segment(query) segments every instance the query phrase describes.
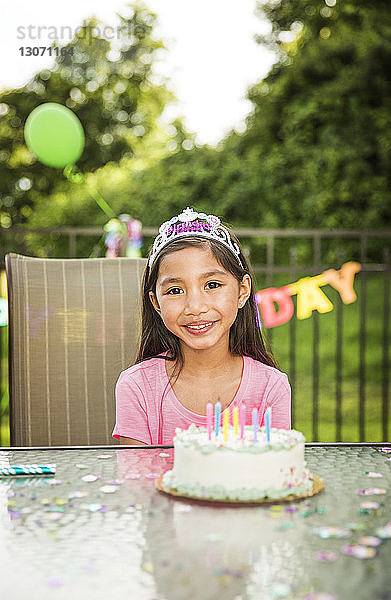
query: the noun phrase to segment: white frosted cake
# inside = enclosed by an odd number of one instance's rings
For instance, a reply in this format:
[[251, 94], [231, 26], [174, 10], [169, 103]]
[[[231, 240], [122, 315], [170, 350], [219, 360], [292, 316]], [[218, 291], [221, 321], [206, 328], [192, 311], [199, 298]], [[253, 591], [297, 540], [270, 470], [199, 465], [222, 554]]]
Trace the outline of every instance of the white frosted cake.
[[174, 460], [173, 469], [165, 473], [162, 479], [162, 486], [167, 490], [191, 497], [220, 500], [245, 501], [259, 500], [265, 498], [278, 499], [293, 495], [300, 496], [312, 490], [313, 478], [306, 466], [304, 455], [305, 436], [300, 431], [271, 428], [270, 435], [270, 442], [267, 441], [265, 427], [259, 427], [256, 442], [252, 426], [244, 426], [243, 440], [236, 434], [233, 427], [229, 425], [226, 442], [221, 429], [216, 437], [213, 432], [210, 441], [206, 427], [198, 427], [193, 424], [186, 430], [177, 429], [174, 441]]

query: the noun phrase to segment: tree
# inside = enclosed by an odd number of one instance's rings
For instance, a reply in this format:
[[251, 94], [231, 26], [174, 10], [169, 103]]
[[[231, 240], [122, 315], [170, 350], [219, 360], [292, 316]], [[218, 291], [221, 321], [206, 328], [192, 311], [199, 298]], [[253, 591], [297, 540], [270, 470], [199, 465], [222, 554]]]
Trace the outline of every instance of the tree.
[[125, 18], [121, 16], [121, 38], [118, 50], [111, 48], [109, 42], [96, 34], [95, 28], [98, 22], [93, 18], [88, 20], [56, 59], [52, 68], [39, 72], [21, 89], [4, 91], [0, 95], [0, 222], [3, 227], [26, 223], [45, 198], [49, 198], [64, 181], [62, 170], [45, 166], [36, 160], [26, 147], [23, 134], [24, 122], [34, 108], [44, 102], [57, 102], [71, 108], [81, 120], [86, 134], [85, 149], [77, 165], [83, 173], [93, 172], [109, 163], [117, 163], [121, 160], [143, 160], [145, 166], [150, 155], [155, 159], [168, 153], [167, 144], [171, 138], [156, 122], [168, 102], [175, 99], [164, 83], [158, 84], [151, 82], [151, 70], [156, 50], [164, 48], [162, 42], [152, 39], [151, 34], [156, 15], [148, 11], [142, 3], [132, 4], [133, 12], [131, 17]]

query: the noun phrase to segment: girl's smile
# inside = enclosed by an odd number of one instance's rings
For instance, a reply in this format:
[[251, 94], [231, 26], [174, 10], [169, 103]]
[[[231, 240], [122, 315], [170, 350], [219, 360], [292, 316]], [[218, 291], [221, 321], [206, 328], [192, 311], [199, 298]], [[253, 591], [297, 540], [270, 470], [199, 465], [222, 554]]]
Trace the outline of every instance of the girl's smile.
[[218, 263], [210, 249], [190, 247], [166, 255], [161, 262], [156, 287], [156, 296], [150, 291], [151, 301], [169, 331], [177, 336], [186, 346], [195, 350], [211, 348], [217, 345], [228, 349], [230, 329], [236, 318], [239, 305], [243, 305], [251, 293], [251, 281], [249, 275], [245, 275], [241, 283]]

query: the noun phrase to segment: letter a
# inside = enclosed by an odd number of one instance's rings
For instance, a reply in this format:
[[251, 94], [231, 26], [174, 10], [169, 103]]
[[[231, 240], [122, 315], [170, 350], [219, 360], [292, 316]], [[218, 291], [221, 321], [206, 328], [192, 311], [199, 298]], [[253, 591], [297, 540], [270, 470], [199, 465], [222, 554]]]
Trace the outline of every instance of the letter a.
[[329, 312], [333, 309], [333, 305], [326, 295], [320, 290], [319, 286], [325, 283], [322, 275], [311, 277], [306, 277], [301, 279], [294, 284], [290, 285], [291, 293], [297, 293], [297, 319], [304, 319], [310, 317], [314, 309], [321, 313]]

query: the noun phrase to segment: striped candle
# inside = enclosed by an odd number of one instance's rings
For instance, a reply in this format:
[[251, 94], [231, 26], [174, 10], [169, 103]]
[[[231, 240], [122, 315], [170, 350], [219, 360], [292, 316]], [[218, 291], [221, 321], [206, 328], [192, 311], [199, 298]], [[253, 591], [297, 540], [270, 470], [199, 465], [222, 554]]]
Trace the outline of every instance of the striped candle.
[[255, 407], [252, 411], [252, 417], [253, 435], [254, 435], [253, 440], [255, 442], [257, 442], [257, 437], [258, 417], [258, 411]]
[[220, 425], [221, 404], [220, 401], [219, 403], [218, 401], [215, 405], [215, 433], [216, 437], [218, 436]]
[[208, 402], [206, 407], [207, 413], [207, 425], [208, 437], [210, 441], [213, 427], [213, 407], [212, 403]]
[[265, 414], [265, 425], [266, 429], [267, 441], [270, 442], [270, 438], [271, 422], [271, 407], [269, 406], [266, 411]]
[[229, 421], [229, 410], [227, 410], [223, 412], [223, 428], [224, 438], [224, 442], [227, 442], [227, 438]]
[[235, 435], [238, 435], [239, 414], [239, 411], [238, 407], [235, 407], [233, 410], [233, 421], [234, 431]]
[[244, 430], [246, 415], [246, 407], [244, 403], [242, 403], [239, 410], [239, 415], [240, 433], [240, 437], [243, 441], [244, 437]]
[[46, 464], [42, 465], [36, 464], [26, 464], [24, 465], [15, 465], [7, 467], [0, 467], [0, 477], [7, 476], [20, 476], [41, 475], [46, 474], [44, 475], [56, 474], [56, 464]]

